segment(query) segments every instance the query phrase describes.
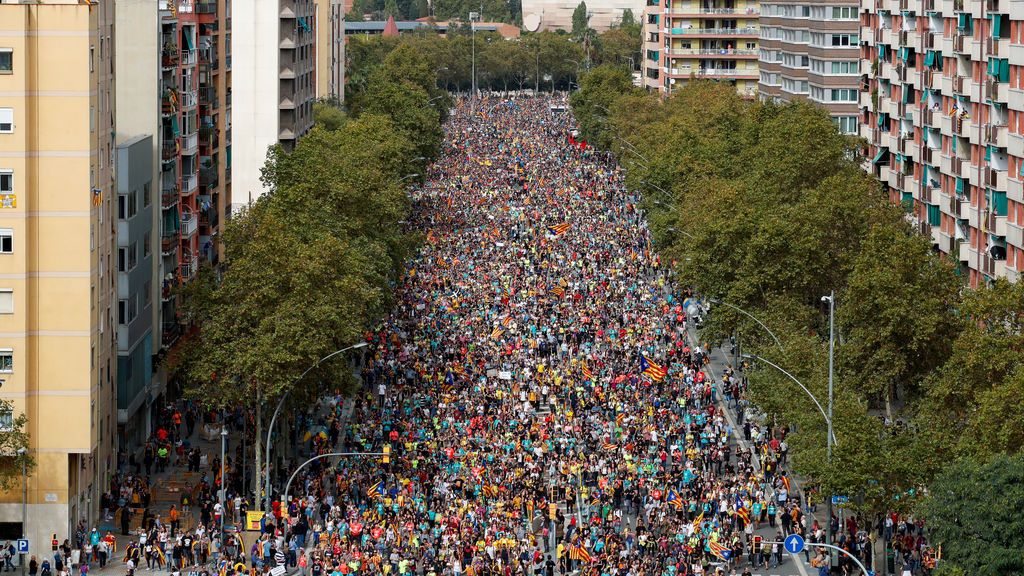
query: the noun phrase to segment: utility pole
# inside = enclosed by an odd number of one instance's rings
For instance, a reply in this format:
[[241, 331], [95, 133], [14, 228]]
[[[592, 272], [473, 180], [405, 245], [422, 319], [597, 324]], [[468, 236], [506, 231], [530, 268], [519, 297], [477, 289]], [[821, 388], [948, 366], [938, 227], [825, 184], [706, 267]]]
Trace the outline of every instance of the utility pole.
[[[829, 345], [828, 374], [828, 395], [827, 408], [828, 414], [827, 423], [828, 427], [827, 450], [827, 461], [831, 466], [833, 441], [833, 424], [832, 420], [833, 408], [834, 357], [834, 289], [829, 295], [822, 298], [823, 301], [827, 301], [829, 305]], [[828, 493], [827, 512], [827, 525], [825, 533], [825, 545], [831, 544], [832, 495]]]
[[476, 89], [477, 91], [476, 77], [475, 54], [475, 47], [476, 43], [475, 38], [475, 28], [474, 21], [479, 17], [479, 13], [471, 11], [469, 15], [472, 37], [472, 61], [471, 84], [471, 110], [475, 113]]
[[226, 454], [226, 441], [228, 434], [226, 426], [222, 423], [221, 437], [222, 441], [221, 452], [220, 488], [218, 496], [218, 501], [220, 505], [221, 513], [221, 550], [224, 550], [226, 539], [226, 510], [225, 506], [226, 490], [225, 460]]

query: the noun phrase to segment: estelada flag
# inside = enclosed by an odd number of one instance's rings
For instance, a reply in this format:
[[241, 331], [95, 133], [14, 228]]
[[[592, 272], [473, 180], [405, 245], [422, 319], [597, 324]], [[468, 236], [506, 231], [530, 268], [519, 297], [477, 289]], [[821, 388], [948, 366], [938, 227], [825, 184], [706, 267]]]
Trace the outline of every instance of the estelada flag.
[[644, 354], [641, 354], [640, 363], [641, 372], [656, 381], [660, 381], [664, 379], [667, 374], [667, 370], [663, 367], [655, 363]]
[[571, 228], [571, 224], [567, 223], [560, 223], [562, 224], [551, 225], [547, 226], [547, 230], [551, 235], [558, 236], [562, 235], [566, 232]]

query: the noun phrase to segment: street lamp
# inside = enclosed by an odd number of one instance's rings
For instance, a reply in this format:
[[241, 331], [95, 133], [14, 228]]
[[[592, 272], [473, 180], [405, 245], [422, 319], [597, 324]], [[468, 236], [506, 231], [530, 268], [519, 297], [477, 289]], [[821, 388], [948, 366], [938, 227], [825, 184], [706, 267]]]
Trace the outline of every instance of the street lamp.
[[471, 101], [473, 104], [473, 112], [475, 112], [476, 90], [477, 90], [476, 77], [475, 54], [475, 34], [476, 30], [474, 24], [475, 20], [479, 18], [479, 13], [472, 10], [469, 14], [472, 36], [472, 65], [471, 86], [472, 94]]
[[398, 182], [401, 182], [407, 179], [420, 176], [420, 174], [418, 173], [411, 173], [413, 174], [408, 174], [399, 179]]
[[[17, 454], [22, 460], [23, 491], [22, 512], [22, 538], [28, 538], [27, 525], [27, 467], [26, 448], [22, 447], [17, 449]], [[21, 575], [25, 576], [25, 567], [24, 554], [19, 552], [19, 562], [21, 566]]]
[[831, 446], [837, 442], [832, 431], [831, 412], [831, 401], [830, 401], [828, 414], [810, 390], [800, 382], [797, 378], [787, 371], [776, 364], [762, 357], [752, 354], [743, 354], [741, 357], [745, 359], [751, 359], [761, 361], [771, 366], [784, 374], [794, 382], [812, 399], [828, 425], [828, 438], [827, 438], [829, 454], [831, 454]]
[[714, 298], [710, 298], [707, 300], [713, 304], [726, 306], [743, 314], [755, 321], [759, 325], [771, 336], [779, 348], [784, 351], [784, 348], [779, 339], [766, 325], [753, 315], [742, 309], [736, 306]]
[[642, 159], [647, 163], [650, 164], [650, 160], [645, 156], [630, 142], [624, 138], [615, 134], [614, 137], [628, 145], [630, 150], [635, 154]]
[[226, 539], [226, 510], [225, 506], [226, 492], [226, 474], [225, 472], [226, 442], [228, 434], [227, 428], [222, 423], [221, 438], [221, 454], [220, 487], [218, 497], [221, 513], [221, 550], [224, 550]]
[[285, 542], [287, 541], [288, 521], [289, 516], [287, 511], [288, 495], [291, 484], [301, 469], [315, 461], [329, 457], [375, 456], [384, 456], [386, 452], [342, 452], [340, 453], [327, 453], [318, 455], [310, 458], [301, 464], [292, 472], [285, 485], [281, 503], [282, 512], [284, 519], [282, 530], [282, 537]]
[[[265, 460], [264, 479], [265, 495], [268, 505], [271, 497], [270, 486], [270, 453], [272, 441], [272, 434], [276, 420], [282, 407], [284, 402], [290, 394], [291, 387], [284, 392], [275, 409], [268, 428], [265, 446]], [[345, 348], [340, 349], [325, 356], [317, 361], [303, 372], [298, 378], [293, 381], [293, 385], [301, 380], [311, 371], [325, 361], [348, 350], [366, 347], [368, 343], [364, 341]], [[260, 498], [261, 506], [264, 500]]]
[[[828, 416], [829, 437], [832, 438], [832, 418], [833, 396], [834, 362], [834, 316], [835, 302], [833, 289], [828, 296], [823, 296], [821, 300], [829, 304], [829, 336], [828, 387]], [[825, 533], [825, 543], [830, 544], [831, 538], [832, 498], [830, 493], [827, 504], [828, 524]], [[831, 462], [832, 446], [830, 442], [827, 449], [827, 457], [830, 464]]]

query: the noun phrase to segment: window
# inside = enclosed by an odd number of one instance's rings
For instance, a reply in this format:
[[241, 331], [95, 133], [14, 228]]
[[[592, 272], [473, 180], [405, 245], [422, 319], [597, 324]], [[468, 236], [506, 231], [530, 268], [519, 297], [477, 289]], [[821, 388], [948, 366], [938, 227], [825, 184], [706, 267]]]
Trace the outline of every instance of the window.
[[147, 231], [144, 235], [143, 244], [143, 258], [149, 257], [151, 253], [151, 231]]
[[857, 61], [835, 61], [830, 63], [831, 67], [831, 74], [857, 75], [859, 72], [859, 67]]
[[833, 117], [833, 120], [837, 125], [840, 132], [846, 134], [856, 134], [858, 129], [858, 118], [855, 116], [843, 116], [839, 117]]
[[836, 20], [853, 20], [858, 19], [857, 7], [832, 7], [831, 19]]
[[13, 372], [13, 349], [0, 349], [0, 372], [7, 373]]
[[11, 74], [13, 71], [13, 50], [10, 48], [0, 48], [0, 74]]
[[13, 295], [13, 289], [0, 289], [0, 314], [13, 314], [14, 310]]
[[9, 170], [0, 170], [0, 193], [13, 193], [14, 190], [13, 185], [13, 171]]
[[13, 254], [13, 229], [0, 229], [0, 254]]
[[131, 192], [127, 194], [122, 194], [118, 196], [118, 218], [122, 220], [127, 220], [135, 216], [138, 208], [137, 203], [137, 196], [135, 192]]
[[151, 186], [150, 182], [146, 182], [143, 186], [143, 208], [150, 206], [151, 202]]
[[118, 250], [118, 268], [119, 272], [130, 272], [137, 264], [137, 244], [134, 243], [127, 247], [120, 247]]
[[14, 427], [14, 423], [13, 412], [10, 410], [0, 410], [0, 431], [4, 432], [8, 432], [13, 431]]
[[0, 133], [13, 133], [13, 108], [0, 108]]
[[857, 35], [841, 34], [832, 34], [830, 40], [830, 45], [834, 47], [838, 47], [857, 46], [859, 41]]
[[143, 304], [143, 308], [149, 307], [151, 303], [152, 299], [152, 281], [146, 281], [144, 285], [143, 293], [144, 297]]
[[858, 100], [858, 91], [853, 89], [831, 89], [831, 101], [836, 102], [853, 102]]
[[118, 305], [118, 323], [121, 325], [128, 325], [135, 319], [138, 313], [137, 306], [137, 297], [130, 297], [132, 298], [119, 300]]

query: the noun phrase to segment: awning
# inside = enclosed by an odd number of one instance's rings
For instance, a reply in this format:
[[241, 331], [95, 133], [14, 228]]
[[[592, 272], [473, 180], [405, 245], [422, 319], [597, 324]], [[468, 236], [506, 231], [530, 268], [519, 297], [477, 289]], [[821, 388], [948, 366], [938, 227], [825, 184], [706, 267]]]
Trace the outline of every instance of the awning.
[[901, 153], [897, 153], [895, 157], [896, 162], [901, 164], [905, 161], [905, 156]]
[[992, 21], [992, 34], [993, 38], [998, 38], [1001, 34], [1001, 26], [1002, 18], [1000, 14], [992, 14], [988, 17], [990, 17]]
[[961, 33], [969, 35], [973, 32], [972, 19], [972, 15], [969, 13], [958, 13], [958, 28], [961, 29]]
[[910, 49], [906, 47], [901, 47], [900, 50], [899, 54], [899, 58], [905, 62], [908, 60], [910, 53]]
[[998, 78], [1000, 82], [1009, 82], [1009, 60], [1004, 58], [1005, 59], [1000, 59], [999, 66]]
[[957, 177], [955, 180], [955, 192], [962, 195], [965, 191], [965, 179]]
[[179, 136], [180, 134], [177, 116], [171, 116], [172, 131], [175, 137]]
[[924, 65], [929, 67], [933, 66], [936, 58], [936, 54], [934, 50], [927, 50], [924, 61]]
[[911, 103], [911, 97], [913, 90], [910, 84], [905, 84], [902, 88], [902, 103]]
[[878, 152], [871, 162], [876, 165], [882, 163], [883, 160], [887, 160], [888, 148], [886, 147], [880, 147]]
[[186, 47], [186, 50], [194, 50], [190, 31], [186, 32], [183, 36], [184, 43]]
[[882, 127], [887, 119], [888, 115], [888, 114], [883, 112], [878, 114], [878, 122], [877, 120], [878, 127]]

